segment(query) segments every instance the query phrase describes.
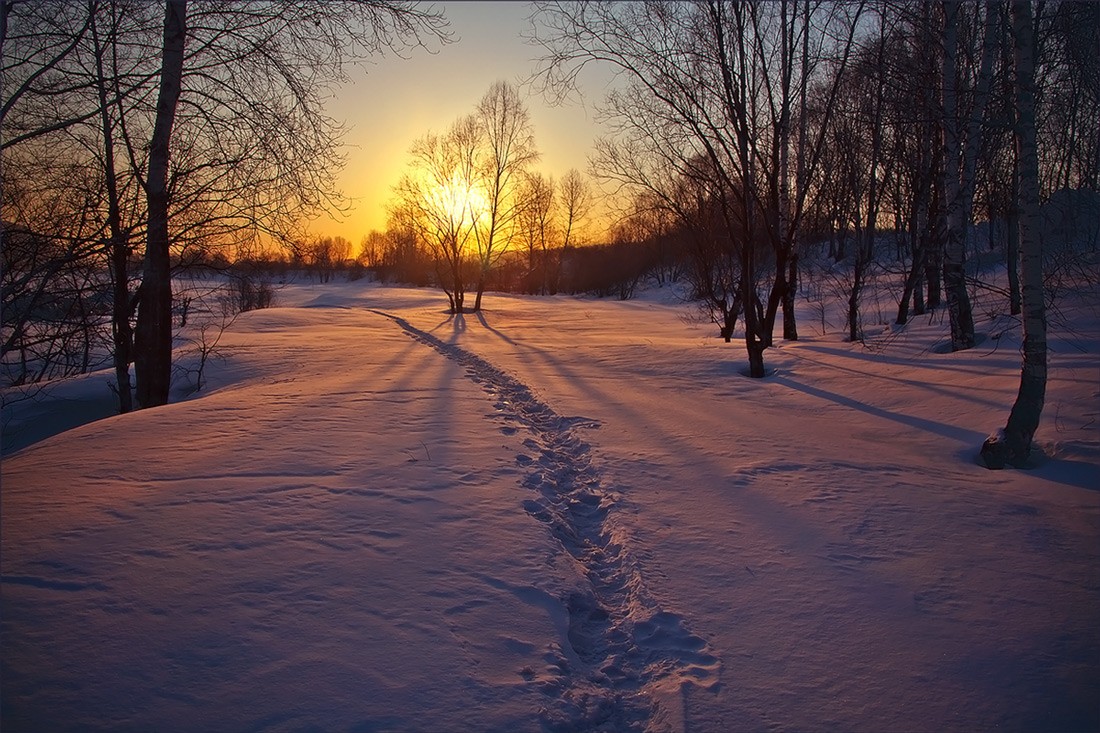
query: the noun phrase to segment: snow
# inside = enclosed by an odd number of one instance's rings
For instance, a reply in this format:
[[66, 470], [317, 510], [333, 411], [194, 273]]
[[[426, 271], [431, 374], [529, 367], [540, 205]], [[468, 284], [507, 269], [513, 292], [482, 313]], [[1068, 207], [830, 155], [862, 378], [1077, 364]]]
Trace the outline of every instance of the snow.
[[804, 315], [802, 340], [767, 351], [769, 378], [745, 379], [741, 344], [724, 344], [665, 289], [628, 302], [490, 295], [483, 314], [448, 317], [440, 293], [359, 283], [287, 286], [275, 308], [243, 314], [225, 335], [204, 388], [165, 407], [74, 426], [109, 404], [108, 373], [83, 377], [6, 408], [2, 492], [3, 725], [6, 730], [357, 731], [1096, 730], [1100, 724], [1100, 319], [1094, 294], [1062, 305], [1074, 332], [1056, 332], [1039, 453], [1031, 470], [988, 472], [974, 460], [984, 436], [1004, 424], [1019, 381], [1018, 331], [1000, 320], [979, 325], [989, 338], [968, 353], [939, 353], [947, 329], [941, 315], [873, 333], [864, 347], [815, 330], [816, 312]]

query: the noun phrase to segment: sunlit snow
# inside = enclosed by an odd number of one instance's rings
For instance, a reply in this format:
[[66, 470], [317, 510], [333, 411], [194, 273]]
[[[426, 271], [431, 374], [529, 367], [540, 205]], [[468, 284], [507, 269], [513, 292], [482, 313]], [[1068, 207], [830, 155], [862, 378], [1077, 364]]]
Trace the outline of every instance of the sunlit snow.
[[943, 354], [944, 314], [920, 317], [902, 331], [883, 326], [861, 346], [815, 331], [807, 313], [802, 340], [768, 350], [768, 378], [743, 378], [744, 349], [721, 341], [666, 289], [629, 301], [489, 295], [482, 315], [449, 316], [440, 293], [359, 283], [291, 284], [278, 293], [280, 307], [243, 314], [226, 334], [203, 389], [190, 395], [182, 372], [173, 405], [65, 428], [110, 410], [109, 372], [78, 378], [6, 408], [2, 486], [2, 692], [4, 725], [20, 730], [245, 731], [371, 731], [1094, 730], [1100, 726], [1100, 316], [1094, 301], [1063, 304], [1075, 332], [1052, 336], [1051, 376], [1033, 469], [987, 472], [974, 459], [985, 435], [1003, 425], [1019, 381], [1019, 330], [985, 322], [983, 344], [967, 352]]

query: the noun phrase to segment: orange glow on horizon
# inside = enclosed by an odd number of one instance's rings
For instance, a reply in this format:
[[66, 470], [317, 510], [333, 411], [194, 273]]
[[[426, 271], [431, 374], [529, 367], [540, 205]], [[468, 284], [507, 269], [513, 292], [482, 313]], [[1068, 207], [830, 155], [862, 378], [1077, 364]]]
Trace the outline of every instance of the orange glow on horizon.
[[[356, 245], [371, 231], [387, 229], [387, 206], [393, 199], [393, 189], [408, 170], [410, 144], [430, 131], [445, 130], [455, 119], [470, 112], [495, 80], [508, 79], [520, 87], [535, 127], [536, 143], [542, 155], [536, 169], [559, 178], [571, 168], [588, 173], [588, 157], [601, 132], [594, 121], [594, 105], [602, 99], [612, 77], [594, 72], [583, 91], [585, 99], [556, 107], [523, 83], [534, 70], [538, 50], [524, 41], [530, 10], [526, 3], [506, 2], [444, 3], [444, 11], [457, 41], [431, 52], [419, 48], [404, 58], [390, 56], [377, 58], [368, 67], [351, 71], [351, 81], [339, 89], [329, 101], [327, 113], [347, 126], [344, 153], [348, 162], [337, 178], [337, 185], [347, 199], [347, 210], [334, 216], [325, 215], [303, 222], [312, 235], [342, 236]], [[606, 215], [594, 213], [587, 228], [595, 239], [605, 227]]]

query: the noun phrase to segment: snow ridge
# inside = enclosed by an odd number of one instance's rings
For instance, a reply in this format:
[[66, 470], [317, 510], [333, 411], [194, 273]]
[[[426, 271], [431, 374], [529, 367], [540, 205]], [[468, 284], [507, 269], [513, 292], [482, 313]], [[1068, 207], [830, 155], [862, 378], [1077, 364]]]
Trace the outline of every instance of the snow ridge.
[[[568, 613], [568, 644], [565, 658], [547, 659], [561, 672], [557, 682], [547, 683], [542, 691], [558, 703], [540, 710], [544, 728], [551, 731], [609, 730], [622, 731], [681, 731], [685, 729], [684, 686], [693, 684], [706, 689], [717, 689], [721, 665], [705, 640], [689, 631], [683, 617], [662, 608], [647, 592], [637, 560], [631, 555], [631, 536], [615, 512], [620, 497], [603, 485], [589, 445], [578, 436], [579, 429], [599, 427], [599, 422], [581, 417], [562, 417], [535, 396], [528, 386], [472, 353], [417, 328], [397, 315], [371, 310], [397, 323], [411, 338], [430, 347], [466, 369], [466, 375], [494, 399], [495, 415], [528, 430], [523, 445], [530, 452], [517, 454], [517, 463], [528, 472], [522, 483], [536, 495], [522, 504], [529, 514], [543, 523], [573, 561], [588, 584], [561, 599]], [[505, 427], [501, 431], [513, 435], [517, 428]]]

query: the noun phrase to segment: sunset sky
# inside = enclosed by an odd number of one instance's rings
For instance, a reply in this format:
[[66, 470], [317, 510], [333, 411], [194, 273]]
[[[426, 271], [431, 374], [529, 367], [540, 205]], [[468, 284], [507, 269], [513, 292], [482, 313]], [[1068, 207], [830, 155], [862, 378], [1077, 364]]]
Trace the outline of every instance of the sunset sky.
[[328, 108], [331, 115], [347, 125], [347, 165], [338, 181], [345, 195], [352, 199], [352, 208], [341, 222], [324, 217], [309, 225], [314, 234], [344, 236], [356, 246], [371, 228], [384, 229], [386, 224], [385, 206], [408, 161], [408, 150], [413, 141], [429, 131], [444, 131], [457, 117], [469, 113], [495, 80], [503, 79], [517, 84], [526, 98], [542, 158], [537, 168], [558, 178], [571, 167], [586, 173], [588, 156], [599, 133], [595, 120], [595, 105], [602, 99], [609, 76], [593, 72], [582, 77], [584, 100], [555, 107], [529, 86], [521, 86], [534, 70], [539, 49], [525, 41], [531, 7], [525, 2], [451, 2], [438, 4], [448, 20], [456, 41], [432, 53], [419, 49], [409, 52], [405, 60], [391, 55], [351, 72], [354, 81], [338, 89]]

